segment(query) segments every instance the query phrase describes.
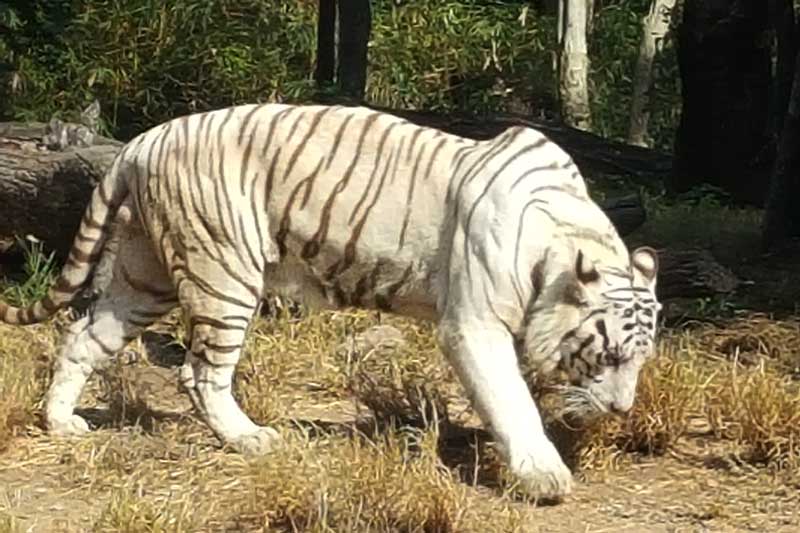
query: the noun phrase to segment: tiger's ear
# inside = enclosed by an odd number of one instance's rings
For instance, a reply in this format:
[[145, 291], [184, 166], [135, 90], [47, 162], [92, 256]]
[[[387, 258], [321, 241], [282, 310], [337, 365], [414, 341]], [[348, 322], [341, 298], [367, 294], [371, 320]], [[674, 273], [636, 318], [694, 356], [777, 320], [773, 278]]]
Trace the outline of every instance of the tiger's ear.
[[642, 276], [651, 290], [655, 290], [657, 271], [658, 273], [658, 257], [657, 253], [653, 248], [647, 247], [639, 247], [631, 253], [631, 262], [635, 272]]
[[583, 285], [589, 285], [599, 281], [600, 277], [599, 273], [593, 261], [586, 257], [582, 250], [578, 250], [575, 267], [575, 272], [577, 280]]

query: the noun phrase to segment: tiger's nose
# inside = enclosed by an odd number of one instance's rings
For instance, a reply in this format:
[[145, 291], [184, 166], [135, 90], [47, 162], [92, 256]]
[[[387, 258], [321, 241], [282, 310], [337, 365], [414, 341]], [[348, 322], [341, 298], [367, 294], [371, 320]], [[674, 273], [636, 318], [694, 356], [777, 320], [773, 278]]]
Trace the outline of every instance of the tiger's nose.
[[609, 406], [609, 411], [616, 416], [622, 417], [626, 415], [631, 409], [631, 405], [623, 405], [617, 402], [612, 402]]

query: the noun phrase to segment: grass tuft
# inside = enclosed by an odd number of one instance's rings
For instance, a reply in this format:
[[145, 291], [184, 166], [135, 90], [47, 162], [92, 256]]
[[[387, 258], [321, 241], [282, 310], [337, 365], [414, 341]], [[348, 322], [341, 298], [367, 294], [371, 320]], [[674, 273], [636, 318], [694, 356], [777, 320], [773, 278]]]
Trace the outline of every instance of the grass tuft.
[[[428, 531], [441, 532], [464, 531], [518, 531], [520, 515], [501, 502], [490, 505], [475, 505], [470, 489], [456, 478], [440, 461], [438, 453], [438, 435], [434, 427], [424, 430], [396, 427], [392, 430], [369, 436], [357, 433], [350, 437], [334, 436], [294, 446], [255, 467], [251, 497], [238, 512], [237, 528], [249, 530], [257, 526], [296, 531]], [[494, 519], [486, 523], [487, 515]]]
[[28, 427], [38, 422], [39, 403], [46, 387], [49, 373], [50, 354], [54, 351], [55, 337], [53, 329], [46, 326], [36, 326], [26, 329], [15, 328], [0, 324], [0, 453], [9, 446], [12, 438], [22, 433]]
[[0, 533], [18, 533], [20, 530], [16, 520], [13, 515], [4, 512], [0, 512]]
[[138, 533], [162, 533], [173, 532], [177, 533], [195, 530], [191, 520], [191, 511], [188, 500], [177, 513], [170, 505], [157, 506], [132, 490], [116, 489], [111, 495], [108, 502], [94, 525], [93, 530], [98, 533], [105, 532]]
[[760, 365], [759, 368], [740, 371], [735, 368], [713, 384], [713, 396], [717, 399], [708, 406], [708, 417], [716, 433], [731, 439], [743, 446], [746, 451], [746, 459], [757, 464], [767, 464], [775, 468], [800, 468], [800, 386], [795, 382]]
[[24, 259], [22, 270], [23, 281], [16, 283], [5, 283], [6, 287], [2, 292], [3, 300], [13, 305], [24, 306], [43, 299], [57, 276], [58, 268], [53, 251], [49, 255], [45, 255], [42, 242], [17, 239], [18, 245], [22, 248]]

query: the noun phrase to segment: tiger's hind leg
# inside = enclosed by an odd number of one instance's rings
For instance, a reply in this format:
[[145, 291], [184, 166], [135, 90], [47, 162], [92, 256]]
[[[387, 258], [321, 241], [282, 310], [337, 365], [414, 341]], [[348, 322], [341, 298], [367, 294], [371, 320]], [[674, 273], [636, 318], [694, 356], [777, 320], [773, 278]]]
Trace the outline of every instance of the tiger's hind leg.
[[252, 291], [246, 290], [236, 281], [224, 276], [224, 281], [213, 284], [197, 284], [185, 277], [180, 283], [179, 298], [186, 314], [190, 332], [189, 348], [180, 375], [181, 383], [187, 390], [196, 408], [212, 430], [222, 442], [245, 454], [260, 455], [271, 450], [280, 437], [274, 429], [257, 425], [244, 413], [232, 395], [232, 384], [235, 367], [240, 357], [248, 327], [255, 313], [260, 300]]
[[117, 231], [105, 253], [111, 255], [105, 258], [112, 261], [110, 281], [85, 315], [70, 325], [58, 356], [52, 381], [46, 397], [45, 420], [50, 434], [71, 435], [85, 433], [89, 429], [86, 421], [74, 412], [83, 389], [92, 372], [105, 366], [126, 344], [159, 318], [175, 307], [177, 301], [172, 283], [153, 252], [151, 243], [137, 228], [127, 227]]

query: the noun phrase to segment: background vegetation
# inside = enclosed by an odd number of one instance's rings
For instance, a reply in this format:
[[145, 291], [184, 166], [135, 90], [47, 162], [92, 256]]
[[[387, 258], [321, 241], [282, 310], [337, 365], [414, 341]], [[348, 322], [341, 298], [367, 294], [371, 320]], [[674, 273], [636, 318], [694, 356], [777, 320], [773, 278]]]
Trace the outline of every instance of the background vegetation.
[[[124, 140], [152, 125], [181, 114], [238, 103], [273, 100], [306, 102], [314, 97], [314, 81], [316, 0], [238, 0], [177, 0], [169, 3], [152, 0], [32, 0], [0, 4], [0, 24], [13, 31], [0, 33], [0, 75], [0, 91], [0, 118], [48, 120], [51, 116], [83, 109], [95, 96], [100, 100], [109, 133]], [[528, 2], [418, 0], [411, 2], [374, 0], [366, 100], [375, 105], [472, 113], [519, 111], [549, 114], [555, 110], [555, 20], [534, 10]], [[609, 137], [624, 138], [628, 117], [619, 111], [628, 107], [631, 90], [631, 74], [637, 55], [641, 29], [640, 20], [650, 4], [647, 0], [609, 0], [597, 13], [590, 44], [592, 101], [595, 131]], [[651, 129], [657, 148], [670, 148], [680, 103], [674, 51], [669, 44], [658, 62]]]

